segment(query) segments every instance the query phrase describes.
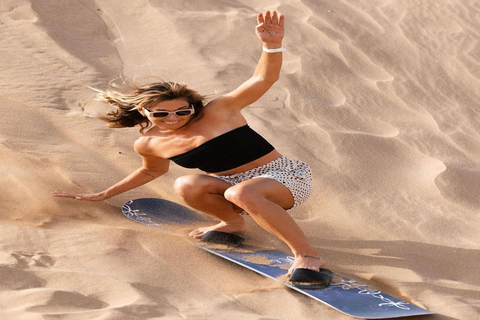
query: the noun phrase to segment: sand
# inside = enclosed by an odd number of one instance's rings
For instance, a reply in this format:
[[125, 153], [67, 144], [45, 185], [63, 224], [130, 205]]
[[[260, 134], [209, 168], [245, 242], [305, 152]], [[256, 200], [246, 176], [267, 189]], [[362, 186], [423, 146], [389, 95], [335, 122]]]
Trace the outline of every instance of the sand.
[[[120, 77], [146, 82], [162, 79], [186, 83], [203, 94], [215, 96], [230, 91], [251, 75], [261, 49], [254, 33], [257, 11], [277, 10], [287, 16], [284, 61], [281, 78], [267, 94], [244, 112], [252, 127], [264, 135], [281, 153], [309, 162], [314, 170], [314, 193], [306, 204], [290, 211], [314, 245], [328, 261], [329, 267], [438, 313], [421, 319], [480, 319], [480, 3], [476, 0], [438, 0], [408, 1], [381, 0], [295, 1], [286, 0], [238, 1], [137, 0], [133, 1], [93, 0], [2, 0], [0, 4], [0, 239], [0, 319], [31, 319], [346, 319], [350, 318], [262, 277], [209, 255], [185, 242], [187, 229], [173, 233], [144, 227], [123, 217], [119, 208], [127, 199], [156, 196], [180, 203], [171, 186], [176, 177], [191, 171], [172, 165], [169, 174], [145, 186], [103, 202], [91, 203], [51, 197], [49, 191], [93, 192], [105, 189], [140, 166], [140, 160], [131, 147], [139, 134], [136, 128], [110, 129], [93, 117], [107, 109], [93, 100], [95, 93], [88, 86], [106, 88], [110, 80]], [[286, 246], [249, 221], [249, 236], [285, 251]]]

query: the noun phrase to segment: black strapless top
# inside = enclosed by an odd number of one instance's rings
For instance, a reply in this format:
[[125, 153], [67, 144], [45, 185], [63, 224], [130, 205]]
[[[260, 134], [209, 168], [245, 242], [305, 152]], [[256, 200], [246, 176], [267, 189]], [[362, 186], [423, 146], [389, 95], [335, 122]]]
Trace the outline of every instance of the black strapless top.
[[255, 160], [269, 153], [274, 150], [273, 146], [261, 136], [247, 125], [245, 125], [214, 138], [191, 150], [179, 155], [168, 158], [182, 167], [189, 168], [198, 168], [203, 171], [212, 173], [230, 170]]

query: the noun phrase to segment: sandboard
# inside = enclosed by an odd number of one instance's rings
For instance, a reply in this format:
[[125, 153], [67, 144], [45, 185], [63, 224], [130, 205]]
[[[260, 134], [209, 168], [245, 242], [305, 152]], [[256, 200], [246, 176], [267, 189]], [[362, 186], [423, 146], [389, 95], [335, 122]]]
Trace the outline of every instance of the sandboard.
[[[271, 250], [243, 243], [235, 247], [227, 245], [212, 245], [208, 243], [199, 241], [197, 246], [202, 249], [274, 280], [283, 282], [286, 286], [352, 317], [368, 319], [383, 319], [434, 314], [429, 311], [398, 299], [366, 285], [334, 272], [332, 281], [329, 286], [324, 289], [308, 290], [295, 287], [288, 282], [284, 282], [286, 273], [294, 258], [279, 250]], [[208, 221], [200, 215], [181, 205], [167, 200], [151, 198], [145, 198], [128, 201], [121, 210], [125, 216], [135, 221], [151, 227], [165, 229], [177, 224], [182, 225]]]

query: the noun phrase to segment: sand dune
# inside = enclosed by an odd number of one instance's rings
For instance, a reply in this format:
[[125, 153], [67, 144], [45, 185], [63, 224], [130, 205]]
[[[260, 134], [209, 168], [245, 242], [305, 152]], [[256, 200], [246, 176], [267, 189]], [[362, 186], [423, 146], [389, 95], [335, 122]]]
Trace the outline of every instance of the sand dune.
[[[175, 178], [190, 171], [174, 166], [167, 175], [150, 184], [101, 203], [87, 203], [49, 197], [53, 189], [86, 192], [105, 189], [141, 165], [132, 147], [139, 129], [109, 129], [93, 116], [107, 109], [93, 100], [95, 94], [88, 86], [104, 88], [116, 77], [144, 82], [160, 79], [184, 82], [200, 92], [214, 96], [231, 90], [251, 75], [261, 50], [254, 33], [256, 13], [276, 9], [287, 17], [283, 73], [273, 89], [244, 113], [251, 125], [273, 143], [280, 152], [309, 162], [314, 170], [314, 194], [306, 204], [290, 212], [334, 270], [364, 280], [381, 289], [437, 313], [427, 319], [480, 319], [480, 90], [480, 6], [476, 0], [374, 1], [285, 1], [187, 1], [141, 0], [131, 2], [84, 0], [75, 1], [3, 0], [0, 4], [0, 196], [0, 318], [9, 319], [348, 319], [339, 313], [285, 289], [271, 281], [198, 251], [185, 240], [189, 226], [174, 233], [143, 227], [123, 218], [119, 207], [131, 198], [158, 197], [180, 202], [171, 187]], [[250, 221], [248, 235], [271, 246], [286, 250], [285, 246]]]

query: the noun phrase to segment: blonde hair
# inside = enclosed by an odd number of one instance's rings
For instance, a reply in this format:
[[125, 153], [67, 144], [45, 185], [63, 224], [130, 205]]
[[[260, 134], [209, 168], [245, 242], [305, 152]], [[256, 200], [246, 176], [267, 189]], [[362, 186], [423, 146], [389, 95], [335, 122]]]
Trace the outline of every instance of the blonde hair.
[[201, 95], [195, 91], [188, 88], [185, 84], [181, 84], [173, 82], [159, 82], [141, 86], [133, 85], [127, 86], [120, 86], [116, 84], [111, 84], [111, 86], [117, 88], [121, 87], [130, 91], [126, 93], [122, 93], [116, 90], [110, 89], [105, 90], [93, 89], [98, 92], [96, 100], [115, 106], [116, 110], [110, 111], [104, 116], [98, 118], [107, 122], [107, 126], [112, 128], [133, 127], [140, 124], [140, 133], [144, 134], [144, 131], [152, 126], [151, 122], [138, 111], [141, 108], [148, 108], [153, 106], [162, 101], [178, 99], [184, 99], [195, 108], [195, 112], [191, 117], [196, 117], [204, 107], [204, 101], [206, 97]]

